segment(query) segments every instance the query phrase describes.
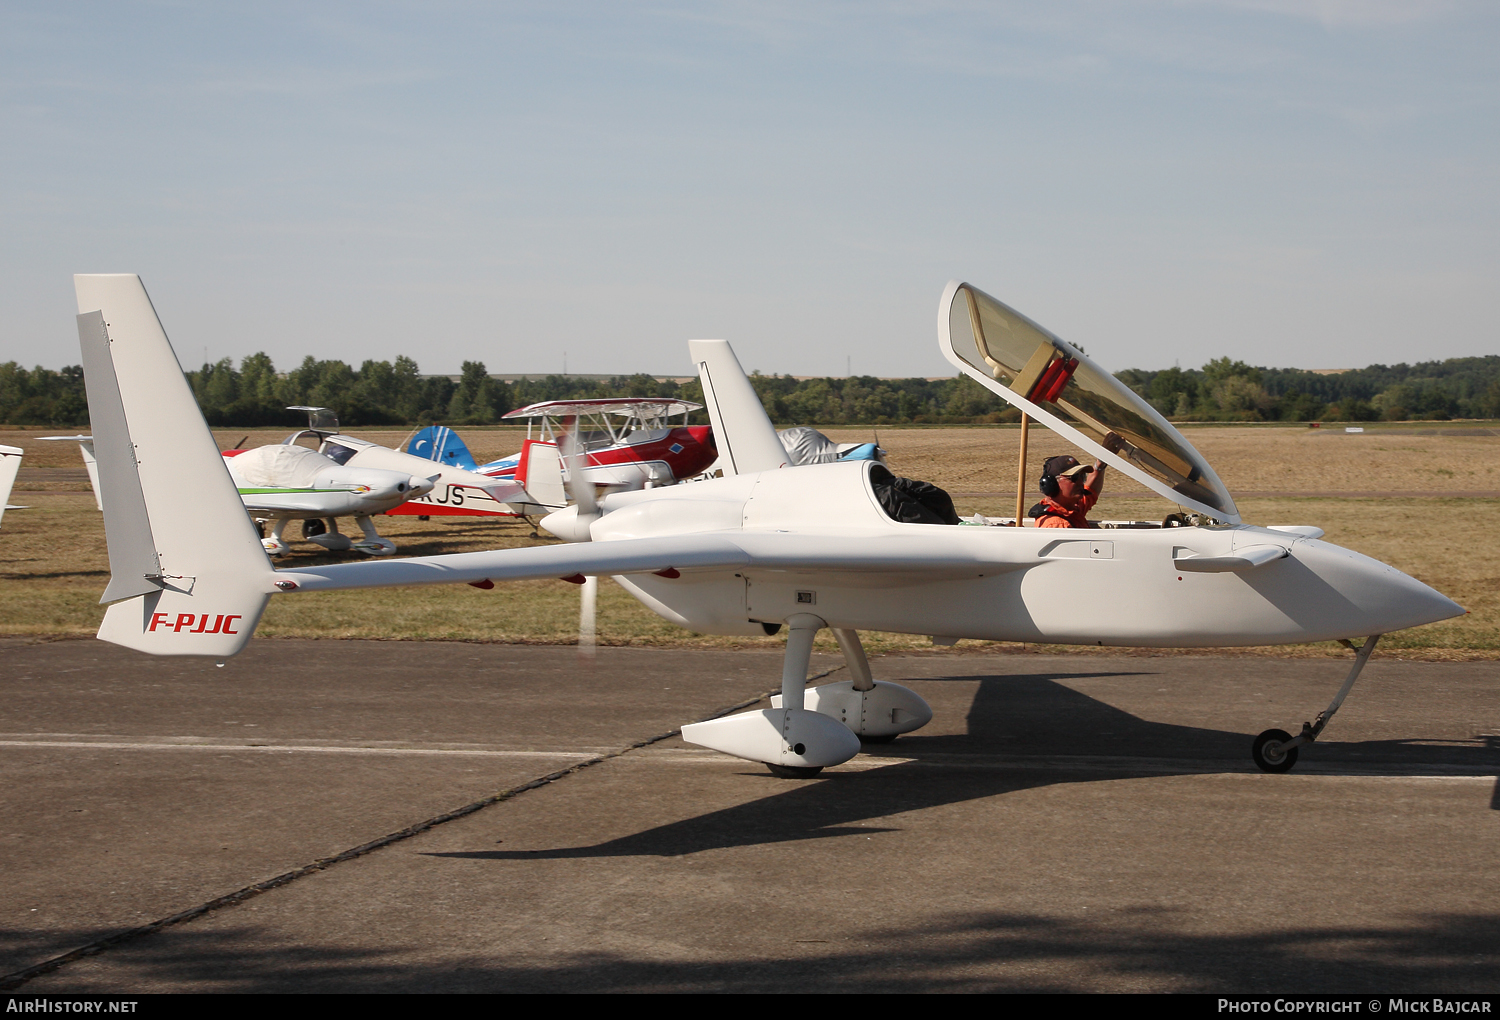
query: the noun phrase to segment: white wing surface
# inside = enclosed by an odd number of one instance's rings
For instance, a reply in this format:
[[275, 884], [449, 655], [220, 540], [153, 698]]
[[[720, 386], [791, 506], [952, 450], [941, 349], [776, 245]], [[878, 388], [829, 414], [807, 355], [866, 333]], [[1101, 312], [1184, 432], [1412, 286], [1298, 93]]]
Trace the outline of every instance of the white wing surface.
[[1036, 558], [1010, 562], [980, 556], [939, 534], [885, 539], [825, 534], [758, 533], [738, 531], [499, 550], [281, 570], [271, 579], [279, 590], [332, 590], [404, 585], [464, 583], [586, 575], [644, 574], [672, 570], [685, 573], [753, 568], [765, 571], [903, 575], [907, 583], [970, 576], [989, 576], [1035, 564]]

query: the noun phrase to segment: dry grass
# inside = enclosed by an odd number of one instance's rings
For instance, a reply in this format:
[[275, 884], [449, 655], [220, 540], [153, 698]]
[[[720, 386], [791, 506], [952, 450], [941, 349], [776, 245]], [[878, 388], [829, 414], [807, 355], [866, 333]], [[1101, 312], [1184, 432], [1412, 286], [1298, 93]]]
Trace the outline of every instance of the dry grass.
[[[1461, 619], [1388, 636], [1381, 650], [1410, 658], [1500, 658], [1500, 542], [1500, 499], [1316, 498], [1240, 498], [1239, 508], [1249, 523], [1312, 524], [1325, 528], [1329, 540], [1383, 560], [1445, 592], [1472, 611]], [[0, 635], [42, 638], [92, 635], [103, 612], [96, 602], [109, 574], [102, 525], [73, 444], [37, 443], [38, 430], [0, 432], [0, 443], [23, 446], [27, 455], [13, 500], [34, 508], [7, 514], [0, 535]], [[1201, 428], [1189, 433], [1233, 490], [1484, 491], [1500, 488], [1488, 465], [1500, 439], [1485, 436], [1415, 435], [1395, 428], [1357, 436], [1301, 429]], [[345, 637], [572, 643], [577, 629], [578, 588], [559, 580], [507, 584], [487, 592], [464, 586], [318, 594], [273, 599], [260, 631], [263, 636]], [[930, 479], [958, 493], [999, 493], [1014, 485], [1015, 428], [881, 429], [880, 437], [898, 473]], [[410, 556], [533, 544], [528, 527], [518, 522], [472, 519], [384, 518], [379, 527]], [[600, 590], [599, 626], [602, 643], [708, 647], [776, 645], [780, 639], [717, 638], [690, 634], [655, 616], [607, 580]], [[1095, 518], [1157, 519], [1171, 506], [1120, 483], [1115, 475]], [[481, 430], [468, 439], [477, 456], [490, 458], [518, 449], [525, 431]], [[1009, 515], [1014, 496], [959, 497], [960, 512]], [[926, 637], [873, 633], [866, 639], [873, 652], [929, 648]], [[1032, 462], [1067, 448], [1041, 429], [1032, 433]], [[289, 566], [341, 561], [304, 547], [282, 562]], [[1276, 654], [1343, 654], [1331, 646], [1266, 649]], [[406, 433], [361, 430], [370, 439], [397, 444]], [[868, 430], [828, 430], [842, 440], [868, 439]], [[248, 445], [280, 440], [284, 431], [253, 433]], [[219, 433], [225, 447], [245, 433]], [[988, 645], [996, 651], [1021, 651], [1021, 646]]]
[[[1446, 426], [1371, 425], [1364, 434], [1345, 434], [1341, 428], [1204, 426], [1189, 428], [1184, 434], [1210, 463], [1232, 493], [1273, 492], [1337, 493], [1342, 492], [1500, 492], [1500, 435], [1475, 435], [1469, 433], [1500, 430], [1456, 424]], [[880, 440], [896, 473], [927, 480], [954, 492], [1014, 492], [1020, 431], [1015, 425], [968, 428], [879, 429]], [[1077, 450], [1042, 427], [1030, 429], [1028, 485], [1034, 485], [1042, 460], [1057, 454], [1076, 454]], [[826, 429], [826, 434], [840, 442], [870, 442], [874, 429]], [[1148, 492], [1142, 486], [1117, 472], [1109, 480], [1114, 492]]]

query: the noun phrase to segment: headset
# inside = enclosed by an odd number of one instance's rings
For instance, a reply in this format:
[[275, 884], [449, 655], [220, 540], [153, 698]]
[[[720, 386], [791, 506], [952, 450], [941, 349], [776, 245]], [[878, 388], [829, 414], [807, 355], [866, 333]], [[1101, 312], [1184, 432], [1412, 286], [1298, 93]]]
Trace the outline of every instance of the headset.
[[1057, 497], [1060, 490], [1056, 477], [1052, 474], [1044, 471], [1039, 480], [1039, 490], [1042, 495], [1053, 498]]
[[1056, 499], [1060, 492], [1060, 487], [1055, 475], [1045, 470], [1045, 463], [1044, 470], [1039, 480], [1038, 487], [1042, 495]]

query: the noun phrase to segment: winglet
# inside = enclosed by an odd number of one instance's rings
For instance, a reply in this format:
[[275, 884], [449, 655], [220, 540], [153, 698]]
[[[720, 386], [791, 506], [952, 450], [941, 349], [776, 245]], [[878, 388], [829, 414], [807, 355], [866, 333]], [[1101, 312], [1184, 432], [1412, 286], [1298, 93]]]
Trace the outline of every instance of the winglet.
[[692, 358], [698, 369], [720, 459], [725, 474], [743, 474], [777, 469], [789, 465], [788, 456], [760, 400], [728, 342], [724, 340], [690, 340], [689, 345]]
[[225, 656], [239, 652], [252, 633], [273, 588], [274, 573], [141, 282], [134, 274], [76, 275], [79, 329], [112, 575], [101, 601], [122, 600], [109, 607], [98, 635], [101, 639], [155, 654]]

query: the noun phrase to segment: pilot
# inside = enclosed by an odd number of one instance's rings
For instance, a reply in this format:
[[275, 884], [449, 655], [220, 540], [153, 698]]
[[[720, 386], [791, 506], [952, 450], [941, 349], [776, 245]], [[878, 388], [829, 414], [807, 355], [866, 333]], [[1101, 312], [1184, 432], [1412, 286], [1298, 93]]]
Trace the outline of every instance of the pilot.
[[1106, 465], [1098, 460], [1091, 466], [1082, 464], [1072, 456], [1062, 455], [1049, 458], [1044, 463], [1039, 485], [1043, 500], [1031, 508], [1028, 515], [1035, 519], [1037, 527], [1069, 528], [1098, 528], [1097, 524], [1087, 521], [1087, 515], [1097, 502], [1102, 490]]

